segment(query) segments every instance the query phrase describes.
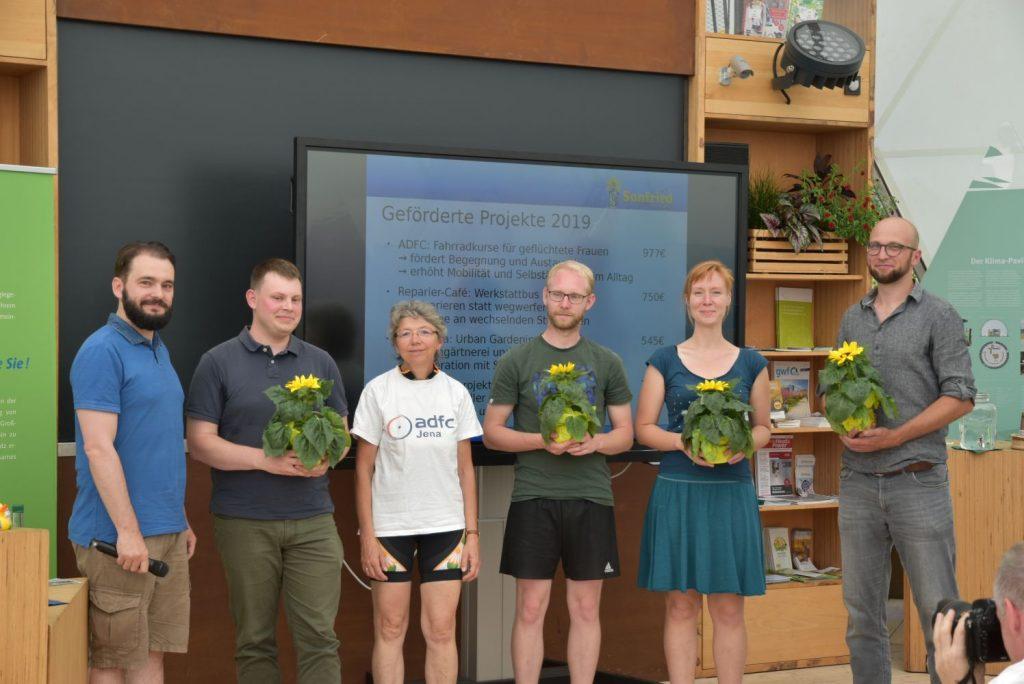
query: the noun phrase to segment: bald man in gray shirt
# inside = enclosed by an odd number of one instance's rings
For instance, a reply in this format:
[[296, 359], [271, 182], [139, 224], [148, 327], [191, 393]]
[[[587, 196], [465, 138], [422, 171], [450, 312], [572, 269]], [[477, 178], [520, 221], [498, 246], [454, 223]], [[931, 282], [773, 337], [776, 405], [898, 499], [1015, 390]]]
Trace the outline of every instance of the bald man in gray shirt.
[[849, 616], [847, 635], [854, 680], [856, 684], [887, 684], [892, 679], [885, 608], [889, 585], [891, 549], [895, 546], [910, 581], [924, 631], [932, 682], [937, 683], [930, 623], [939, 599], [958, 596], [955, 568], [955, 544], [945, 441], [948, 424], [971, 411], [976, 390], [960, 314], [947, 302], [927, 292], [913, 277], [913, 267], [921, 260], [917, 230], [909, 221], [895, 217], [881, 220], [872, 231], [867, 248], [868, 267], [878, 286], [846, 312], [841, 322], [838, 341], [854, 340], [864, 346], [900, 412], [893, 420], [880, 414], [877, 427], [841, 437], [846, 447], [841, 472], [839, 520], [844, 571], [843, 594]]

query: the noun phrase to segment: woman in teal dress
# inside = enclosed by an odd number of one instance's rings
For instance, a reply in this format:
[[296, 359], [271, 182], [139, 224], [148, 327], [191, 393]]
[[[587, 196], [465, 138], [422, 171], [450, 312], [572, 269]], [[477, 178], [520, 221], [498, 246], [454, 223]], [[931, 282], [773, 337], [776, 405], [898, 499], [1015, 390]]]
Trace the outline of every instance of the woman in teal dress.
[[[746, 633], [743, 614], [744, 597], [765, 593], [760, 517], [747, 454], [734, 454], [726, 464], [715, 466], [690, 453], [680, 436], [684, 413], [697, 394], [688, 388], [706, 379], [740, 380], [734, 391], [755, 408], [750, 418], [755, 449], [764, 446], [770, 439], [767, 361], [754, 350], [739, 348], [726, 340], [721, 329], [732, 300], [733, 275], [720, 261], [705, 261], [694, 267], [687, 277], [683, 296], [687, 314], [694, 325], [694, 334], [680, 344], [660, 349], [650, 357], [637, 404], [636, 435], [639, 442], [662, 452], [659, 473], [652, 491], [644, 524], [638, 578], [639, 587], [666, 593], [666, 605], [663, 641], [671, 683], [693, 681], [697, 659], [697, 627], [705, 595], [714, 627], [713, 651], [719, 683], [741, 682], [746, 656]], [[667, 430], [657, 423], [663, 405], [668, 412]]]

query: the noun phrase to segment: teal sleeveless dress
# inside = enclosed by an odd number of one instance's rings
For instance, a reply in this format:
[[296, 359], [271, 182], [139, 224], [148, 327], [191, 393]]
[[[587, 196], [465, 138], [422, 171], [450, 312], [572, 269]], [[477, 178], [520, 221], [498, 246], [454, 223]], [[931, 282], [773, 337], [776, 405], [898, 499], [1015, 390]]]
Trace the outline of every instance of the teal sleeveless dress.
[[[760, 517], [749, 461], [745, 459], [734, 465], [720, 465], [710, 468], [698, 466], [680, 451], [662, 452], [659, 472], [649, 500], [642, 536], [637, 586], [654, 591], [695, 590], [702, 594], [724, 593], [752, 596], [765, 594], [765, 578]], [[682, 432], [684, 413], [697, 394], [688, 388], [706, 379], [692, 373], [683, 364], [674, 345], [657, 350], [647, 362], [664, 377], [669, 432]], [[733, 389], [739, 397], [748, 402], [753, 381], [767, 365], [767, 360], [753, 349], [742, 349], [733, 367], [718, 379], [727, 380], [739, 378], [741, 383]]]

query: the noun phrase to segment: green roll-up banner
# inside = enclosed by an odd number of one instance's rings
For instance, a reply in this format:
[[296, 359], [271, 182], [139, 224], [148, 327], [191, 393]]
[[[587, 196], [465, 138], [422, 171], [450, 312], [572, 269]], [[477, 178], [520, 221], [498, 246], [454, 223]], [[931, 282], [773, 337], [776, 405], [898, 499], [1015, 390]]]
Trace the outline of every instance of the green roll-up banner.
[[0, 501], [11, 506], [24, 506], [23, 526], [48, 529], [50, 533], [50, 574], [55, 575], [56, 551], [57, 368], [54, 191], [53, 169], [0, 165]]

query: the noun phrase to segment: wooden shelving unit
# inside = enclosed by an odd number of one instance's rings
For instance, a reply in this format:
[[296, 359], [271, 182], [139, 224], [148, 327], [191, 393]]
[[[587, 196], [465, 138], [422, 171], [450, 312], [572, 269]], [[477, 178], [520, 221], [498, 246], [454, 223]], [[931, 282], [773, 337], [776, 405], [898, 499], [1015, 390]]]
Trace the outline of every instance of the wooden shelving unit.
[[833, 501], [831, 502], [824, 502], [803, 504], [791, 505], [762, 505], [758, 507], [761, 512], [773, 512], [788, 511], [793, 512], [809, 510], [838, 509], [838, 502]]
[[749, 273], [745, 275], [746, 281], [763, 281], [776, 283], [793, 282], [813, 282], [818, 283], [841, 282], [860, 282], [864, 280], [863, 274], [824, 274], [820, 275], [810, 274], [785, 274], [763, 273]]
[[55, 4], [50, 0], [8, 0], [0, 4], [0, 164], [51, 167], [57, 165], [56, 66], [56, 21]]
[[773, 351], [765, 350], [760, 352], [762, 356], [769, 360], [784, 359], [795, 359], [812, 358], [827, 357], [831, 350], [811, 350]]
[[782, 435], [789, 434], [795, 435], [812, 434], [833, 434], [832, 429], [827, 427], [811, 427], [785, 428], [777, 428], [773, 427], [770, 433]]
[[[874, 127], [874, 48], [875, 0], [825, 0], [824, 18], [850, 27], [865, 40], [867, 52], [861, 72], [863, 90], [859, 96], [845, 96], [842, 91], [797, 87], [790, 89], [791, 105], [771, 86], [773, 54], [781, 41], [720, 34], [705, 34], [705, 1], [696, 0], [696, 65], [688, 105], [688, 160], [703, 161], [705, 142], [743, 143], [748, 146], [751, 172], [769, 170], [784, 188], [793, 183], [783, 175], [811, 168], [816, 154], [829, 154], [851, 178], [855, 190], [862, 190], [871, 168]], [[771, 585], [766, 596], [747, 600], [748, 672], [828, 665], [850, 662], [845, 637], [847, 616], [842, 599], [842, 581]], [[743, 279], [746, 297], [745, 345], [758, 348], [775, 347], [774, 295], [776, 286], [789, 285], [814, 289], [814, 346], [834, 346], [842, 313], [866, 293], [869, 282], [864, 249], [851, 243], [848, 248], [850, 271], [846, 274], [798, 274], [746, 273]], [[837, 502], [801, 506], [764, 506], [760, 508], [763, 525], [814, 530], [814, 560], [817, 567], [841, 566]], [[829, 428], [798, 428], [771, 432], [794, 435], [794, 454], [814, 453], [816, 459], [814, 487], [818, 493], [838, 493], [842, 444]], [[827, 357], [827, 350], [764, 351], [769, 361], [807, 359], [811, 366], [811, 405], [816, 410], [815, 380]], [[717, 74], [733, 55], [742, 55], [754, 70], [754, 76], [722, 87]], [[712, 648], [713, 626], [705, 610], [697, 676], [715, 676]]]

